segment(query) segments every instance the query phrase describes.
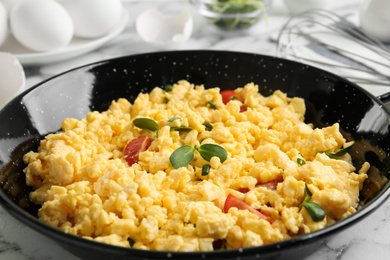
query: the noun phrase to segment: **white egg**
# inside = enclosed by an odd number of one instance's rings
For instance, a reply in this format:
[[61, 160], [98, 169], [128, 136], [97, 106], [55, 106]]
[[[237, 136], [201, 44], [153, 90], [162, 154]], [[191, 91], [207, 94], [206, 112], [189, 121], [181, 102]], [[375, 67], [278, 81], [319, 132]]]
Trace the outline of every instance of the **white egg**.
[[362, 28], [364, 32], [380, 41], [386, 42], [390, 42], [390, 17], [389, 13], [390, 9], [390, 0], [366, 0], [362, 5], [360, 11], [360, 23]]
[[9, 100], [18, 94], [24, 89], [25, 85], [25, 74], [22, 66], [16, 58], [11, 53], [0, 52], [0, 94], [1, 92], [0, 99], [0, 108], [6, 104]]
[[6, 9], [2, 3], [0, 1], [0, 46], [3, 44], [8, 35], [8, 15]]
[[62, 48], [69, 44], [73, 36], [73, 24], [71, 18], [65, 9], [57, 2], [50, 0], [27, 0], [19, 3], [13, 7], [10, 13], [10, 24], [11, 30], [16, 39], [27, 48], [40, 52], [50, 51]]
[[76, 36], [84, 38], [93, 38], [105, 36], [118, 24], [122, 16], [123, 8], [121, 0], [61, 0], [60, 2], [67, 10], [72, 18], [74, 25], [74, 32]]
[[24, 0], [0, 0], [1, 3], [3, 4], [7, 11], [10, 11], [12, 7], [22, 1]]
[[180, 43], [184, 42], [189, 39], [192, 33], [193, 27], [193, 19], [188, 9], [184, 8], [179, 15], [166, 15], [155, 9], [149, 9], [145, 11], [138, 16], [136, 20], [136, 28], [137, 32], [145, 42], [164, 44], [169, 43]]

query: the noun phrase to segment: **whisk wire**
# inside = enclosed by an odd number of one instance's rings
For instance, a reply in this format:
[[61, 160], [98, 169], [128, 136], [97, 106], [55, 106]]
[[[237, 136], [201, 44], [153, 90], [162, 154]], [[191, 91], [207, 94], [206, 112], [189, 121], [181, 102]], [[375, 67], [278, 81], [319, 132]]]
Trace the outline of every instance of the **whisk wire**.
[[[382, 85], [390, 85], [390, 49], [385, 45], [379, 41], [369, 36], [356, 26], [343, 17], [327, 10], [318, 9], [314, 9], [291, 17], [285, 24], [280, 31], [277, 40], [277, 48], [276, 52], [279, 57], [288, 58], [292, 58], [308, 62], [314, 65], [322, 66], [329, 70], [337, 69], [346, 75], [341, 75], [357, 83], [362, 83]], [[352, 45], [355, 49], [348, 46], [340, 46], [340, 43], [347, 43]], [[336, 41], [332, 43], [332, 39]]]

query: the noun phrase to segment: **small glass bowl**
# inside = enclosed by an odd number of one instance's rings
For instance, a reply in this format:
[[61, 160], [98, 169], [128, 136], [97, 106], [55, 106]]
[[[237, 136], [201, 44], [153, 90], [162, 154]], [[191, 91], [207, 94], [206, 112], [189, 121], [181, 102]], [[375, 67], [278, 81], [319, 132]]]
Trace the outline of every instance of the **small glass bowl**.
[[220, 31], [240, 31], [249, 29], [260, 21], [266, 14], [272, 5], [272, 0], [254, 0], [248, 1], [226, 0], [190, 0], [190, 2], [200, 14], [202, 16], [206, 18], [208, 22]]

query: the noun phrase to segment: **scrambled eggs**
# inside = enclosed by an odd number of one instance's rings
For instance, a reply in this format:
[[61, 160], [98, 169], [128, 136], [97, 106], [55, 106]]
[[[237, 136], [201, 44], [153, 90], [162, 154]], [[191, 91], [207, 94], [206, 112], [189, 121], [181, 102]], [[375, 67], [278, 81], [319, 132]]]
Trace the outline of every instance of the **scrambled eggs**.
[[[330, 158], [324, 151], [335, 152], [346, 146], [346, 141], [340, 133], [338, 124], [315, 130], [312, 125], [304, 123], [305, 105], [302, 98], [290, 98], [280, 91], [275, 91], [269, 98], [259, 94], [257, 85], [251, 83], [234, 91], [236, 98], [224, 103], [219, 88], [206, 89], [203, 85], [195, 86], [186, 81], [180, 81], [169, 91], [156, 87], [148, 94], [140, 93], [132, 105], [125, 99], [114, 100], [106, 112], [90, 112], [85, 119], [79, 120], [68, 118], [63, 121], [61, 131], [47, 135], [41, 143], [37, 153], [32, 151], [24, 155], [26, 182], [35, 189], [30, 195], [31, 201], [42, 205], [38, 215], [41, 220], [68, 233], [105, 243], [141, 249], [179, 251], [213, 251], [222, 240], [223, 248], [252, 247], [283, 240], [323, 228], [354, 213], [360, 191], [369, 167], [366, 162], [357, 174], [348, 153], [337, 159]], [[175, 169], [170, 162], [170, 155], [182, 145], [199, 146], [206, 143], [218, 144], [227, 150], [228, 156], [223, 163], [215, 156], [208, 162], [197, 153], [188, 165]], [[129, 166], [124, 157], [124, 150], [131, 140], [144, 135], [152, 139], [149, 147], [138, 154], [137, 162]], [[311, 202], [318, 204], [326, 214], [322, 220], [314, 221], [302, 203], [305, 198], [305, 186], [312, 192]], [[160, 129], [158, 133], [134, 126], [133, 120], [139, 117], [150, 118], [157, 122]], [[234, 206], [224, 210], [229, 193], [244, 205], [267, 217], [262, 219], [253, 211]], [[202, 174], [202, 167], [209, 163], [210, 168], [207, 174]], [[174, 131], [173, 127], [188, 127], [187, 131]]]

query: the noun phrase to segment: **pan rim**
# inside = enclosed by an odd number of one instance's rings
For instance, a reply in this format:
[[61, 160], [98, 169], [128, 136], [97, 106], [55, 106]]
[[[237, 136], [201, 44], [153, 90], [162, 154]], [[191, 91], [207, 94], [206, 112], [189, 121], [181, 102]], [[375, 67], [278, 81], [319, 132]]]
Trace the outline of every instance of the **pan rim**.
[[[382, 204], [387, 200], [390, 195], [390, 183], [387, 183], [377, 196], [361, 209], [344, 219], [324, 228], [311, 233], [299, 236], [283, 241], [250, 248], [234, 249], [223, 251], [199, 252], [183, 252], [143, 250], [116, 246], [85, 239], [74, 235], [68, 234], [41, 221], [37, 218], [27, 213], [19, 207], [0, 188], [0, 205], [7, 209], [9, 213], [31, 228], [40, 232], [49, 237], [54, 239], [54, 243], [58, 241], [67, 245], [79, 247], [87, 247], [95, 249], [113, 251], [127, 255], [129, 254], [145, 258], [145, 254], [151, 257], [160, 257], [169, 255], [172, 257], [218, 257], [231, 256], [233, 252], [238, 256], [242, 256], [271, 253], [278, 249], [289, 249], [298, 245], [319, 240], [335, 232], [348, 227], [372, 213]], [[0, 114], [12, 103], [20, 99], [28, 93], [44, 85], [48, 82], [54, 79], [81, 69], [91, 68], [125, 59], [134, 58], [151, 55], [169, 55], [169, 53], [227, 53], [239, 55], [246, 55], [256, 57], [264, 57], [268, 59], [273, 59], [305, 66], [309, 67], [340, 79], [350, 84], [379, 104], [384, 104], [380, 99], [358, 85], [330, 72], [308, 65], [298, 62], [276, 57], [261, 54], [242, 52], [214, 50], [187, 50], [183, 51], [170, 51], [143, 53], [118, 57], [95, 62], [73, 68], [48, 78], [38, 83], [24, 91], [2, 108]], [[383, 106], [382, 108], [390, 115], [390, 110]]]

